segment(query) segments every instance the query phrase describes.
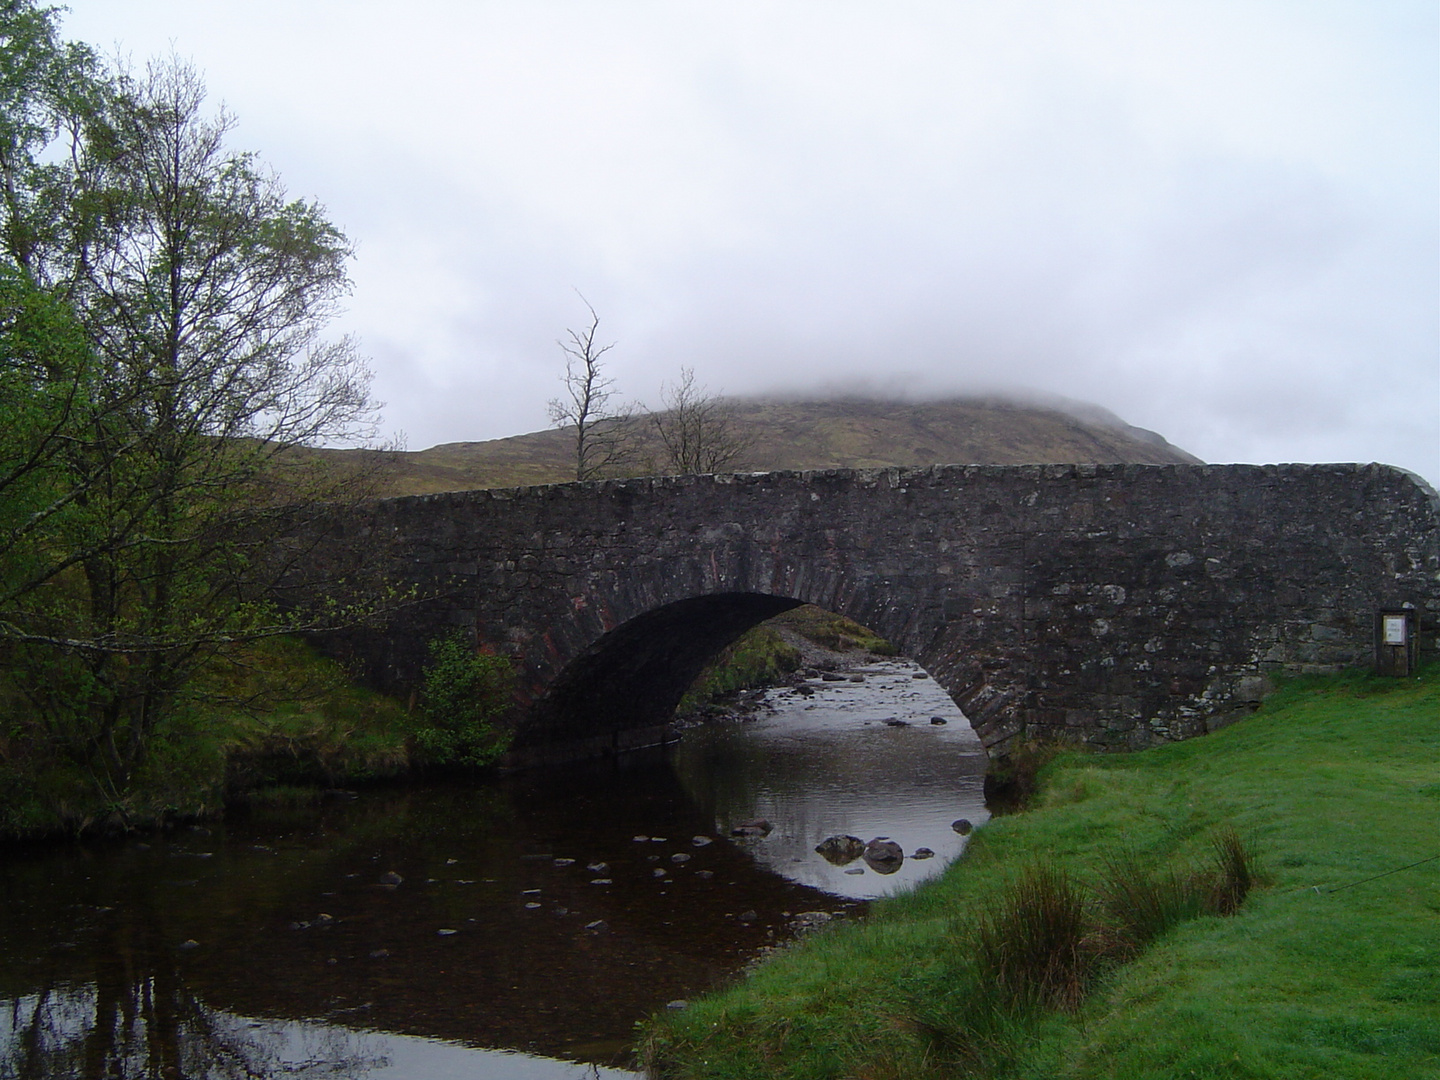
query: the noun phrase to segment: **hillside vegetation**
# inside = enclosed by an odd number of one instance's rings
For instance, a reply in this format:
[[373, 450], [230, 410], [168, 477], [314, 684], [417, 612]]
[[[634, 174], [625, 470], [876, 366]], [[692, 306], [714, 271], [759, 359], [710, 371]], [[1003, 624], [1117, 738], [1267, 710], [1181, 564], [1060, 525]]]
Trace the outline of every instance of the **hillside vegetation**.
[[[842, 399], [807, 401], [793, 400], [739, 399], [729, 401], [737, 434], [751, 445], [734, 471], [796, 470], [951, 464], [1113, 463], [1195, 463], [1199, 460], [1154, 433], [1130, 426], [1100, 408], [1072, 403], [1050, 407], [1001, 399], [958, 399], [918, 402]], [[379, 494], [398, 495], [563, 482], [574, 477], [572, 430], [562, 427], [490, 441], [451, 443], [413, 452], [318, 451], [335, 462], [375, 467]], [[663, 471], [656, 463], [664, 458], [655, 445], [641, 451], [632, 476]]]
[[[826, 931], [781, 954], [740, 984], [652, 1021], [641, 1049], [653, 1077], [720, 1080], [974, 1077], [1037, 1080], [1312, 1080], [1440, 1077], [1440, 782], [1440, 669], [1432, 664], [1419, 679], [1389, 680], [1363, 673], [1309, 678], [1284, 687], [1252, 717], [1212, 735], [1129, 755], [1063, 755], [1044, 769], [1033, 808], [986, 824], [960, 860], [935, 882], [875, 906], [865, 923]], [[1250, 886], [1240, 905], [1213, 902], [1217, 850], [1225, 880]], [[1257, 861], [1237, 867], [1237, 841]]]

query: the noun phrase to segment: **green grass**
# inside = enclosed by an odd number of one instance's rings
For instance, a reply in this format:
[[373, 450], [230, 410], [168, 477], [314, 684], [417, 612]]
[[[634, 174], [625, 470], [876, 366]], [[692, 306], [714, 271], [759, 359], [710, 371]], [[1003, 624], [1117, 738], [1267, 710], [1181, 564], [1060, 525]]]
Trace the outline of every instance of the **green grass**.
[[787, 643], [769, 626], [763, 623], [749, 630], [724, 650], [710, 662], [687, 691], [675, 711], [681, 716], [696, 712], [715, 700], [738, 690], [776, 685], [799, 667], [801, 660], [799, 651]]
[[892, 644], [866, 627], [849, 618], [812, 605], [802, 605], [774, 617], [768, 622], [786, 627], [815, 643], [837, 651], [861, 650], [888, 656], [896, 655], [896, 649]]
[[410, 743], [415, 722], [401, 703], [355, 685], [343, 668], [296, 639], [276, 638], [252, 645], [215, 664], [191, 687], [192, 693], [154, 733], [143, 765], [123, 791], [105, 790], [85, 768], [18, 738], [0, 739], [0, 840], [152, 826], [166, 819], [205, 817], [233, 800], [296, 801], [296, 788], [316, 789], [397, 776], [410, 770]]
[[[877, 906], [865, 924], [828, 931], [777, 957], [744, 982], [649, 1022], [640, 1048], [656, 1076], [695, 1078], [926, 1078], [955, 1077], [1282, 1080], [1440, 1077], [1440, 860], [1390, 872], [1440, 853], [1440, 668], [1432, 665], [1421, 678], [1399, 681], [1358, 674], [1298, 680], [1279, 691], [1251, 718], [1207, 737], [1131, 755], [1062, 755], [1042, 770], [1040, 792], [1026, 813], [995, 819], [978, 833], [966, 856], [935, 883]], [[1065, 876], [1084, 892], [1089, 919], [1105, 921], [1107, 905], [1129, 906], [1150, 943], [1099, 967], [1073, 1008], [1006, 1006], [982, 973], [981, 932], [1036, 865]], [[1233, 916], [1187, 910], [1186, 876], [1202, 865], [1229, 866], [1224, 879], [1248, 878], [1254, 887]], [[1114, 897], [1117, 867], [1132, 896]], [[1235, 866], [1244, 849], [1258, 861]]]

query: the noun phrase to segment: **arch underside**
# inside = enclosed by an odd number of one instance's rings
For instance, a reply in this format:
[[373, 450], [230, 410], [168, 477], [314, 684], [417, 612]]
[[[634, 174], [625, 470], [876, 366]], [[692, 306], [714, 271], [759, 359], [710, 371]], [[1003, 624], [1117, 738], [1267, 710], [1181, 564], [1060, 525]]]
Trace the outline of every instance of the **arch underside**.
[[679, 701], [710, 660], [753, 626], [803, 603], [792, 598], [755, 593], [719, 593], [682, 599], [642, 614], [607, 633], [569, 663], [532, 712], [531, 719], [516, 736], [519, 746], [590, 737], [618, 731], [662, 725], [670, 720]]

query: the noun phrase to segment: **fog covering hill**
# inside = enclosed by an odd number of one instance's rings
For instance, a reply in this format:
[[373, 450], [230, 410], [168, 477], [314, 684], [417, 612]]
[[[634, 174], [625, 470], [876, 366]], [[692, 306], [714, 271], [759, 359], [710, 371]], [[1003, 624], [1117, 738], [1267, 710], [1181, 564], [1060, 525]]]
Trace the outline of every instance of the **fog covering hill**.
[[[839, 398], [822, 400], [730, 399], [735, 428], [751, 442], [742, 460], [726, 471], [799, 470], [949, 464], [1116, 463], [1199, 463], [1198, 459], [1153, 432], [1134, 427], [1096, 406], [1060, 400], [1037, 404], [991, 397], [920, 401]], [[562, 482], [573, 479], [573, 430], [566, 427], [482, 442], [447, 443], [424, 450], [382, 454], [370, 451], [318, 451], [326, 457], [377, 467], [379, 494], [397, 495]], [[631, 474], [660, 473], [658, 444], [652, 444]]]

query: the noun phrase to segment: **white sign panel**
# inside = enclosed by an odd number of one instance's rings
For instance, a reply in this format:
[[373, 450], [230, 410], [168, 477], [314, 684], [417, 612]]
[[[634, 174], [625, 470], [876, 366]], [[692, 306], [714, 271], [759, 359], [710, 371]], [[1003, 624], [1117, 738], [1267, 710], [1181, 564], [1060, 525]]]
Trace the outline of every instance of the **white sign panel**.
[[1403, 615], [1384, 615], [1383, 620], [1382, 640], [1385, 645], [1396, 646], [1403, 646], [1407, 643], [1406, 626], [1407, 618]]

